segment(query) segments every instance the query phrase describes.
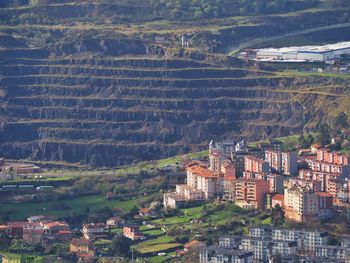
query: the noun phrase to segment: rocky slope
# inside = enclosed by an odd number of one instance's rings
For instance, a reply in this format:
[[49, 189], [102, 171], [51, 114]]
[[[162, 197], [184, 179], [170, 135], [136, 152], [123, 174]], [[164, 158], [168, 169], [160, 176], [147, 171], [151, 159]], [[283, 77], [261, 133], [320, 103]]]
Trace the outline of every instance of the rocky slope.
[[[244, 39], [249, 39], [254, 32], [264, 33], [260, 28], [266, 28], [275, 17], [262, 18], [266, 23], [258, 26], [251, 23], [256, 18], [244, 18], [246, 25], [225, 25], [232, 22], [237, 24], [237, 18], [226, 20], [217, 20], [219, 30], [213, 31], [207, 28], [211, 21], [202, 21], [204, 25], [192, 24], [196, 31], [192, 38], [192, 47], [185, 49], [179, 47], [179, 39], [184, 29], [183, 25], [152, 21], [147, 24], [125, 24], [130, 19], [150, 7], [145, 5], [137, 9], [137, 1], [122, 1], [111, 9], [109, 0], [100, 5], [98, 1], [73, 1], [55, 2], [22, 0], [19, 7], [13, 4], [0, 9], [0, 16], [3, 22], [0, 28], [0, 155], [6, 158], [72, 162], [100, 166], [117, 166], [143, 160], [149, 160], [200, 149], [211, 139], [238, 138], [257, 139], [297, 133], [303, 130], [316, 130], [321, 123], [329, 121], [334, 113], [347, 107], [349, 84], [347, 80], [325, 79], [306, 77], [281, 76], [278, 72], [259, 70], [253, 66], [222, 55], [204, 52], [213, 47], [221, 50]], [[348, 11], [328, 12], [324, 24], [333, 23], [335, 16]], [[160, 31], [167, 43], [156, 44], [154, 40]], [[292, 24], [299, 20], [294, 15], [283, 19]], [[272, 34], [276, 34], [282, 30], [276, 21]], [[216, 40], [216, 46], [208, 46], [208, 39]], [[306, 14], [301, 14], [300, 19], [306, 19]], [[95, 24], [90, 24], [97, 16]]]

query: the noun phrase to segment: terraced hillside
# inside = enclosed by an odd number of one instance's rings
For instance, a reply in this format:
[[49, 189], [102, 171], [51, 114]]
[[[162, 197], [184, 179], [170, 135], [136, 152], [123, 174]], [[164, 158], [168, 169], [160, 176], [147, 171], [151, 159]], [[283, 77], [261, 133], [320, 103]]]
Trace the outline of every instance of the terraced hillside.
[[[159, 12], [154, 16], [146, 16], [139, 10], [150, 10], [146, 3], [136, 12], [138, 1], [122, 1], [112, 7], [110, 1], [62, 1], [23, 1], [0, 8], [1, 21], [0, 30], [0, 155], [8, 158], [71, 162], [100, 166], [116, 166], [144, 160], [156, 159], [198, 149], [205, 146], [210, 138], [241, 138], [254, 139], [298, 133], [302, 130], [315, 130], [337, 112], [347, 107], [349, 84], [346, 79], [325, 79], [317, 77], [283, 75], [277, 72], [259, 70], [254, 66], [220, 54], [208, 53], [208, 49], [213, 51], [214, 41], [208, 41], [211, 35], [217, 35], [216, 48], [220, 50], [228, 49], [229, 44], [250, 39], [254, 33], [266, 27], [280, 15], [266, 16], [226, 17], [222, 19], [208, 18], [186, 22], [192, 30], [176, 21], [164, 21]], [[304, 12], [325, 12], [324, 25], [333, 24], [337, 15], [346, 13], [348, 9], [340, 8], [335, 11], [316, 10]], [[306, 14], [302, 12], [280, 18], [292, 25], [307, 18]], [[192, 46], [185, 48], [179, 47], [179, 37], [186, 31], [193, 33], [191, 40]], [[155, 36], [164, 36], [166, 41], [159, 44], [154, 42]], [[282, 30], [276, 21], [272, 36]], [[137, 15], [142, 22], [128, 21]], [[210, 25], [210, 21], [217, 21], [217, 25]]]

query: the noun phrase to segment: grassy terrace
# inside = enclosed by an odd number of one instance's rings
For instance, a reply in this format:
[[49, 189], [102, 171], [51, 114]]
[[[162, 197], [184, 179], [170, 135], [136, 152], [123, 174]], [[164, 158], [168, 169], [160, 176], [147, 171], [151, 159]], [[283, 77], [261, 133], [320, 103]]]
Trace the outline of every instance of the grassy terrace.
[[116, 208], [122, 209], [126, 212], [130, 211], [133, 207], [137, 205], [139, 201], [144, 199], [140, 197], [125, 201], [106, 201], [103, 195], [89, 195], [87, 196], [79, 197], [77, 198], [59, 201], [37, 202], [9, 203], [2, 204], [0, 208], [0, 212], [8, 212], [10, 216], [11, 220], [23, 220], [32, 215], [41, 214], [46, 214], [58, 216], [69, 216], [75, 214], [86, 214], [86, 207], [89, 207], [90, 211], [96, 211], [105, 207]]

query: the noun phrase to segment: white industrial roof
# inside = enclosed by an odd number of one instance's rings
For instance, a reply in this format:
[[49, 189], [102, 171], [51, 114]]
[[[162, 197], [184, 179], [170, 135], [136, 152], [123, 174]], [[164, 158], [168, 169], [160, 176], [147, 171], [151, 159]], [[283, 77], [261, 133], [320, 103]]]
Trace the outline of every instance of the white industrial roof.
[[277, 48], [269, 48], [257, 49], [258, 52], [272, 52], [285, 53], [306, 52], [318, 52], [322, 53], [323, 52], [341, 50], [341, 49], [350, 48], [350, 41], [348, 42], [341, 42], [333, 44], [329, 44], [321, 46], [312, 45], [306, 46], [296, 46]]

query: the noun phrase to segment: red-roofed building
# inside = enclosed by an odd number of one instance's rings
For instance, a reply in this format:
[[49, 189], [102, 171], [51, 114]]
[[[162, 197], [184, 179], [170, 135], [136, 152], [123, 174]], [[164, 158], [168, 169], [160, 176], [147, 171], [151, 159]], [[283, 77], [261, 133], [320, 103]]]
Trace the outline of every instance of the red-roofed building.
[[88, 224], [84, 224], [83, 226], [83, 230], [84, 238], [90, 240], [91, 240], [95, 239], [96, 235], [100, 235], [105, 233], [106, 232], [105, 227], [106, 229], [106, 225], [103, 223], [92, 223]]
[[125, 220], [120, 217], [111, 217], [113, 218], [109, 218], [106, 222], [106, 225], [109, 227], [116, 227], [121, 226], [125, 224]]
[[144, 237], [140, 231], [139, 228], [139, 226], [135, 225], [127, 225], [123, 227], [123, 234], [124, 236], [133, 240], [136, 240], [144, 238]]
[[61, 221], [54, 221], [52, 222], [42, 222], [41, 224], [44, 230], [49, 234], [53, 235], [57, 233], [61, 230], [70, 230], [70, 229], [69, 225], [65, 222]]
[[23, 229], [23, 240], [25, 243], [32, 244], [37, 244], [42, 242], [45, 234], [45, 232], [40, 223], [35, 222], [37, 223], [28, 223], [24, 224]]
[[197, 251], [205, 247], [206, 246], [205, 243], [202, 242], [197, 240], [194, 240], [189, 242], [184, 245], [184, 251], [185, 253], [193, 251]]
[[149, 216], [151, 215], [151, 209], [149, 208], [141, 208], [139, 211], [139, 215], [142, 217]]
[[282, 206], [280, 207], [284, 207], [284, 195], [282, 194], [274, 194], [271, 199], [271, 206], [274, 207], [277, 205]]
[[12, 237], [17, 237], [22, 238], [23, 236], [23, 229], [24, 225], [28, 222], [22, 221], [12, 221], [7, 223], [7, 227], [9, 232], [9, 236]]
[[71, 240], [73, 235], [72, 231], [70, 230], [60, 230], [56, 233], [55, 237], [59, 240], [63, 242], [67, 242]]
[[83, 258], [87, 256], [90, 257], [94, 257], [95, 255], [95, 249], [92, 242], [86, 239], [83, 239], [73, 238], [71, 242], [70, 243], [70, 252], [77, 255], [79, 257], [83, 257]]

